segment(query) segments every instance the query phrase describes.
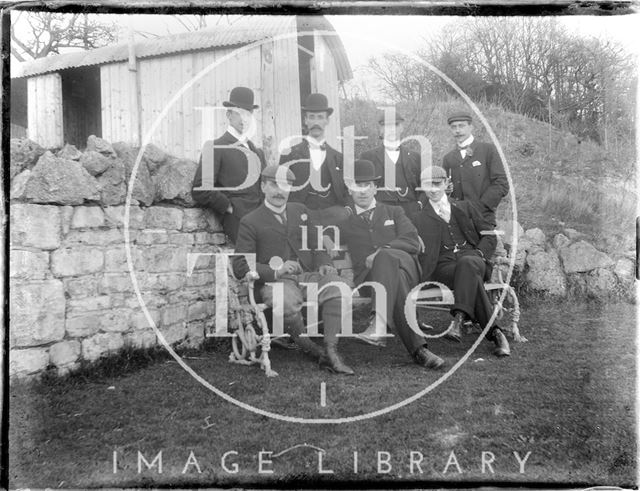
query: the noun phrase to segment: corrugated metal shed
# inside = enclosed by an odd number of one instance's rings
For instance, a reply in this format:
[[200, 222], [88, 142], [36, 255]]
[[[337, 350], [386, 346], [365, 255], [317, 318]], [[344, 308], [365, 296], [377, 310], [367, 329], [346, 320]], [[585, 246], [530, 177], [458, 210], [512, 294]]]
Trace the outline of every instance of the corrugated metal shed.
[[[296, 16], [244, 16], [228, 24], [222, 22], [217, 26], [199, 31], [161, 37], [151, 40], [135, 42], [135, 53], [137, 58], [146, 58], [187, 51], [196, 51], [219, 47], [240, 46], [290, 32], [315, 29], [319, 30], [334, 31], [333, 27], [324, 16], [307, 16], [296, 21]], [[58, 55], [12, 65], [11, 75], [14, 79], [55, 72], [69, 68], [106, 64], [128, 60], [129, 51], [127, 43], [91, 50]], [[338, 36], [324, 36], [334, 56], [339, 79], [343, 81], [352, 78], [352, 71], [341, 41]]]

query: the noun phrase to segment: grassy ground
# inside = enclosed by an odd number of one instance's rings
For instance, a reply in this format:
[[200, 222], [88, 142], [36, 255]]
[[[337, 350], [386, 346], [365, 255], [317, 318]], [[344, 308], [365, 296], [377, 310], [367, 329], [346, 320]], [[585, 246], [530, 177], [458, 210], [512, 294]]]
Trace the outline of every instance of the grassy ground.
[[[442, 385], [414, 403], [383, 416], [350, 424], [317, 425], [285, 423], [244, 411], [206, 390], [172, 360], [164, 358], [127, 373], [101, 372], [54, 381], [13, 385], [10, 396], [10, 487], [62, 487], [172, 485], [261, 485], [319, 486], [321, 481], [375, 481], [383, 486], [418, 485], [417, 480], [440, 485], [493, 482], [631, 486], [636, 483], [635, 410], [635, 314], [633, 305], [598, 306], [545, 304], [524, 309], [520, 330], [531, 342], [514, 346], [511, 358], [497, 360], [491, 356], [489, 343], [483, 342], [464, 365]], [[385, 350], [349, 341], [342, 343], [342, 352], [358, 374], [354, 377], [339, 377], [320, 371], [298, 351], [273, 350], [273, 363], [281, 376], [269, 380], [256, 368], [228, 364], [226, 348], [191, 355], [187, 363], [212, 384], [242, 401], [269, 410], [303, 417], [333, 417], [357, 414], [381, 408], [418, 392], [440, 376], [412, 364], [396, 337]], [[319, 474], [317, 452], [303, 445], [271, 459], [272, 474], [258, 474], [258, 453], [264, 450], [277, 454], [302, 443], [324, 449], [323, 467], [335, 474]], [[452, 365], [472, 343], [474, 336], [468, 336], [460, 346], [437, 340], [430, 345]], [[149, 462], [162, 450], [163, 473], [157, 469], [137, 471], [139, 450]], [[377, 471], [377, 452], [390, 452], [390, 474]], [[220, 457], [230, 450], [238, 453], [228, 457], [228, 467], [237, 462], [238, 474], [224, 472]], [[482, 473], [482, 452], [491, 452], [495, 458], [492, 469]], [[411, 451], [422, 453], [421, 474], [409, 465]], [[320, 383], [327, 383], [327, 406], [320, 407]], [[522, 458], [531, 451], [522, 475], [513, 451]], [[453, 451], [461, 472], [453, 463], [443, 472]], [[358, 473], [354, 473], [354, 451], [358, 451]], [[112, 461], [114, 450], [119, 458], [115, 474]], [[192, 450], [194, 458], [183, 474]]]

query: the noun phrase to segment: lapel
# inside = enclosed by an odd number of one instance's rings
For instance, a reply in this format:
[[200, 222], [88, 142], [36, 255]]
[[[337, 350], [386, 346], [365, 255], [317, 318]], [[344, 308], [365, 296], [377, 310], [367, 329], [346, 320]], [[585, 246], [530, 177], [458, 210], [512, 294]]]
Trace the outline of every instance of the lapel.
[[289, 206], [287, 204], [285, 212], [287, 219], [287, 226], [285, 227], [276, 217], [275, 213], [266, 206], [263, 201], [261, 206], [262, 212], [262, 221], [261, 226], [266, 228], [270, 228], [281, 234], [286, 235], [287, 229], [289, 228], [290, 220]]
[[385, 206], [377, 202], [374, 209], [372, 222], [371, 227], [374, 231], [383, 229], [384, 222], [389, 216]]
[[477, 238], [473, 235], [473, 223], [472, 225], [471, 220], [467, 215], [467, 214], [454, 203], [450, 201], [451, 205], [451, 210], [452, 216], [456, 216], [455, 217], [458, 227], [465, 238], [469, 243], [475, 246], [477, 243]]
[[438, 221], [438, 223], [446, 223], [435, 211], [429, 200], [428, 199], [423, 209], [423, 212], [428, 216], [432, 218], [433, 219]]
[[332, 188], [337, 196], [340, 196], [340, 183], [341, 181], [339, 177], [338, 170], [336, 167], [336, 155], [339, 153], [327, 144], [326, 143], [326, 154], [325, 161], [323, 165], [327, 166], [330, 176], [332, 184]]

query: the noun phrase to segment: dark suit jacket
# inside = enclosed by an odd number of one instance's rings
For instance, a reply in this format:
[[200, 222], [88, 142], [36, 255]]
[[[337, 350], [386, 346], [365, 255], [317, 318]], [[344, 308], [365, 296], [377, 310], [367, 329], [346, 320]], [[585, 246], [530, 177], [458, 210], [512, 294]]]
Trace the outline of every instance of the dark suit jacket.
[[[346, 206], [351, 201], [344, 181], [343, 170], [343, 155], [331, 147], [327, 143], [326, 148], [326, 157], [323, 166], [326, 166], [331, 178], [331, 187], [330, 192], [334, 192], [338, 205]], [[304, 139], [300, 143], [290, 148], [290, 153], [281, 155], [279, 165], [296, 160], [307, 160], [309, 167], [311, 164], [308, 140]], [[311, 188], [311, 183], [302, 189], [291, 193], [289, 197], [290, 202], [304, 203]], [[303, 182], [303, 178], [299, 176], [299, 171], [296, 175], [296, 165], [290, 167], [296, 176], [294, 185], [299, 187]]]
[[[398, 161], [394, 166], [396, 170], [396, 187], [401, 187], [400, 183], [401, 179], [407, 184], [406, 188], [400, 190], [400, 192], [379, 190], [376, 195], [376, 200], [391, 205], [401, 205], [407, 211], [407, 203], [414, 203], [412, 211], [418, 211], [426, 201], [427, 199], [425, 194], [415, 190], [421, 185], [420, 180], [421, 166], [419, 154], [401, 145], [399, 149], [399, 154]], [[384, 169], [386, 153], [383, 144], [363, 153], [360, 158], [373, 162], [375, 169], [377, 175], [382, 177], [378, 184], [379, 188], [385, 186], [385, 173]]]
[[[463, 159], [457, 147], [444, 156], [443, 163], [443, 168], [451, 175], [453, 186], [452, 198], [459, 200], [468, 200], [478, 204], [481, 212], [488, 211], [495, 211], [502, 198], [509, 192], [509, 186], [502, 162], [495, 146], [489, 143], [481, 142], [474, 138], [471, 145], [472, 155]], [[472, 165], [478, 161], [480, 165]]]
[[202, 165], [203, 159], [210, 159], [213, 150], [214, 179], [216, 187], [236, 187], [242, 184], [247, 177], [249, 167], [247, 157], [243, 151], [237, 148], [216, 148], [220, 146], [224, 146], [236, 144], [238, 140], [226, 131], [221, 137], [213, 141], [208, 141], [204, 144], [192, 186], [192, 194], [195, 201], [219, 214], [224, 214], [230, 203], [234, 209], [233, 214], [240, 218], [260, 205], [263, 199], [263, 195], [260, 186], [260, 173], [266, 164], [263, 152], [250, 141], [247, 142], [249, 150], [239, 146], [247, 151], [251, 150], [258, 158], [260, 162], [260, 169], [249, 187], [243, 189], [226, 191], [213, 190], [209, 191], [205, 190], [195, 191], [193, 189], [202, 186]]
[[405, 214], [401, 207], [393, 206], [377, 203], [374, 211], [371, 225], [367, 224], [362, 218], [357, 216], [354, 208], [352, 215], [340, 225], [341, 243], [346, 244], [352, 260], [354, 273], [354, 281], [356, 285], [363, 282], [369, 270], [365, 266], [365, 259], [377, 249], [382, 247], [396, 249], [404, 251], [411, 255], [417, 254], [419, 250], [419, 244], [417, 232], [414, 226]]
[[[308, 215], [309, 210], [305, 206], [298, 203], [288, 203], [286, 207], [287, 226], [280, 223], [272, 211], [263, 204], [242, 218], [238, 231], [235, 253], [256, 253], [256, 270], [260, 277], [257, 283], [275, 282], [275, 273], [268, 264], [272, 257], [277, 256], [284, 259], [288, 247], [295, 253], [304, 271], [315, 271], [323, 264], [333, 265], [329, 255], [322, 249], [318, 250], [318, 244], [314, 243], [316, 232], [315, 226], [309, 219], [301, 220], [304, 214]], [[249, 267], [243, 257], [235, 257], [233, 263], [234, 275], [240, 279], [249, 271]], [[302, 235], [305, 229], [301, 226], [306, 225], [308, 250], [302, 250]]]
[[[422, 211], [411, 218], [426, 249], [418, 255], [422, 271], [422, 281], [429, 281], [432, 277], [438, 262], [442, 239], [448, 232], [448, 224], [436, 214], [431, 205], [427, 203]], [[486, 261], [490, 260], [495, 251], [497, 241], [495, 235], [480, 235], [481, 231], [492, 231], [493, 227], [486, 221], [475, 207], [466, 201], [451, 201], [451, 213], [455, 218], [467, 242], [482, 252]]]

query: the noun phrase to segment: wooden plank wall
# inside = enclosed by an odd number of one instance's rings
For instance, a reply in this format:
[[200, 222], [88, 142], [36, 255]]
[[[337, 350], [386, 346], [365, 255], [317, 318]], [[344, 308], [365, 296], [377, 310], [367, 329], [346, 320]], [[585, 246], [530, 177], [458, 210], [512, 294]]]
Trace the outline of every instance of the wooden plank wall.
[[102, 129], [102, 137], [111, 142], [123, 141], [135, 145], [139, 145], [138, 122], [138, 115], [136, 95], [135, 72], [130, 72], [126, 60], [125, 62], [108, 64], [100, 67], [101, 85]]
[[341, 134], [341, 123], [339, 107], [339, 88], [336, 67], [332, 54], [322, 36], [314, 33], [315, 56], [313, 60], [315, 65], [312, 73], [315, 74], [315, 83], [318, 92], [325, 94], [328, 99], [330, 107], [334, 107], [334, 111], [331, 117], [331, 121], [326, 130], [326, 139], [329, 144], [340, 151], [342, 151], [342, 142], [338, 138]]
[[28, 78], [28, 137], [46, 148], [62, 147], [63, 143], [63, 121], [62, 88], [61, 77], [57, 72]]

